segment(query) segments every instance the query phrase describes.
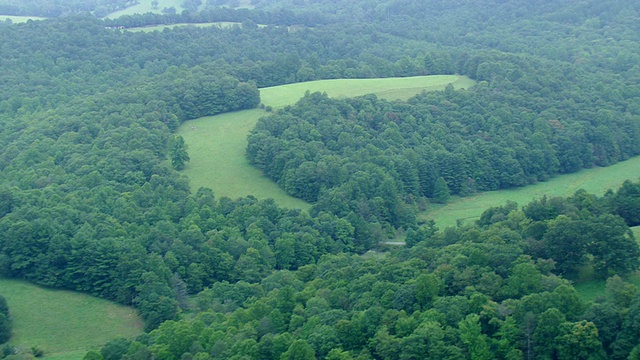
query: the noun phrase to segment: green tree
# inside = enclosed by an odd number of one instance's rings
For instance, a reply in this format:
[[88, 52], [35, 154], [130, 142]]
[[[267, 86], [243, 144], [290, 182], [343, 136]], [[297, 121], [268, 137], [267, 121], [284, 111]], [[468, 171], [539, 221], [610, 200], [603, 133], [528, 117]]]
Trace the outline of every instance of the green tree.
[[120, 360], [127, 352], [131, 344], [131, 341], [124, 338], [117, 338], [108, 342], [101, 348], [100, 353], [105, 360]]
[[299, 339], [293, 342], [287, 351], [281, 355], [280, 360], [316, 360], [314, 351], [310, 345], [304, 340]]
[[190, 159], [187, 151], [188, 147], [185, 142], [182, 136], [178, 135], [174, 135], [170, 142], [170, 147], [169, 154], [172, 166], [177, 170], [183, 170]]
[[83, 360], [104, 360], [104, 358], [101, 354], [101, 353], [95, 350], [91, 350], [87, 352], [83, 358]]
[[451, 193], [446, 181], [443, 177], [439, 177], [436, 181], [434, 186], [433, 193], [433, 198], [434, 202], [442, 204], [446, 203], [449, 200]]
[[459, 329], [460, 339], [466, 347], [471, 360], [488, 360], [492, 358], [487, 335], [482, 334], [481, 327], [479, 322], [480, 318], [478, 314], [471, 314], [459, 323]]
[[12, 334], [12, 324], [11, 319], [10, 319], [6, 316], [4, 314], [0, 313], [0, 344], [3, 344], [7, 342], [11, 338]]
[[595, 360], [606, 359], [606, 355], [603, 350], [602, 345], [598, 337], [598, 331], [596, 327], [593, 323], [585, 321], [579, 322], [568, 325], [566, 334], [558, 337], [558, 359], [563, 360], [579, 359], [582, 360]]
[[584, 221], [574, 220], [562, 215], [555, 220], [551, 222], [548, 229], [543, 238], [543, 243], [545, 246], [545, 251], [548, 258], [553, 258], [557, 264], [556, 268], [562, 275], [573, 275], [577, 270], [577, 268], [585, 262], [587, 253], [586, 251], [588, 240], [586, 236], [588, 232]]
[[7, 301], [5, 297], [1, 295], [0, 296], [0, 314], [4, 314], [8, 319], [9, 317], [9, 309]]
[[533, 335], [534, 349], [537, 356], [546, 359], [552, 359], [557, 358], [558, 346], [559, 337], [564, 334], [565, 330], [564, 325], [566, 320], [563, 314], [556, 308], [550, 308], [539, 316], [537, 325]]

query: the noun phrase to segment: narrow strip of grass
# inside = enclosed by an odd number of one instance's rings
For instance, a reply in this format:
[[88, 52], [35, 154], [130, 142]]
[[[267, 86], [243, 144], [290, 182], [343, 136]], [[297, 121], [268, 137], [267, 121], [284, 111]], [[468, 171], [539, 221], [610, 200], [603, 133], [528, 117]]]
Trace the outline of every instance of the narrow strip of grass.
[[35, 21], [39, 20], [43, 20], [47, 19], [43, 17], [29, 16], [18, 16], [0, 15], [0, 22], [3, 22], [9, 19], [14, 23], [24, 23], [30, 20], [34, 20]]
[[[258, 170], [250, 165], [245, 155], [248, 134], [255, 126], [259, 118], [268, 114], [265, 110], [253, 109], [203, 118], [186, 122], [178, 129], [178, 133], [184, 138], [189, 147], [190, 161], [183, 172], [189, 177], [192, 189], [203, 187], [211, 188], [217, 196], [225, 196], [235, 198], [252, 195], [260, 199], [274, 198], [281, 207], [307, 209], [312, 205], [290, 196], [276, 184], [266, 177]], [[314, 81], [261, 89], [261, 97], [263, 104], [276, 108], [294, 104], [302, 97], [307, 90], [312, 92], [321, 91], [333, 97], [355, 96], [373, 93], [390, 100], [409, 98], [423, 91], [444, 89], [448, 83], [453, 83], [456, 88], [473, 86], [473, 80], [455, 75], [402, 78], [376, 79], [351, 79]]]
[[521, 206], [541, 197], [570, 196], [580, 189], [584, 189], [589, 192], [598, 195], [602, 195], [609, 189], [616, 189], [626, 180], [638, 180], [640, 176], [640, 157], [636, 157], [611, 166], [602, 168], [585, 169], [576, 173], [557, 176], [548, 181], [520, 188], [480, 193], [464, 198], [453, 198], [447, 205], [433, 205], [425, 212], [419, 215], [422, 220], [434, 220], [440, 228], [455, 226], [458, 219], [466, 221], [473, 221], [479, 218], [483, 211], [490, 207], [503, 205], [508, 201], [515, 201]]
[[75, 292], [43, 288], [26, 282], [8, 279], [0, 279], [0, 292], [7, 300], [13, 322], [13, 335], [9, 343], [22, 349], [29, 349], [34, 346], [44, 350], [46, 358], [57, 359], [82, 359], [87, 350], [99, 347], [111, 339], [118, 337], [132, 338], [142, 333], [143, 324], [134, 309], [116, 304], [106, 300]]
[[137, 32], [146, 32], [161, 31], [165, 29], [172, 29], [178, 27], [185, 27], [190, 26], [202, 28], [211, 27], [217, 27], [223, 29], [230, 28], [236, 25], [241, 25], [240, 23], [232, 22], [211, 22], [209, 23], [182, 23], [163, 25], [148, 26], [142, 27], [130, 28], [126, 28], [126, 31]]
[[472, 87], [474, 81], [466, 77], [454, 75], [435, 75], [433, 76], [424, 76], [397, 78], [351, 79], [337, 79], [306, 82], [284, 85], [261, 89], [261, 97], [263, 104], [276, 108], [294, 104], [306, 91], [315, 92], [325, 92], [332, 97], [354, 97], [374, 93], [380, 97], [390, 100], [405, 100], [423, 91], [430, 91], [443, 90], [450, 82], [456, 89]]

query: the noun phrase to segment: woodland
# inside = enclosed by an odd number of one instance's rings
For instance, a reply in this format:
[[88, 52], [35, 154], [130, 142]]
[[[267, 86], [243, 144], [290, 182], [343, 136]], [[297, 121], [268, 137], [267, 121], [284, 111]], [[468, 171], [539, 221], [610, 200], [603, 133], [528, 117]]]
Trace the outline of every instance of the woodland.
[[[87, 353], [84, 359], [363, 359], [640, 359], [640, 292], [627, 279], [639, 269], [640, 247], [630, 228], [640, 225], [640, 181], [629, 181], [601, 196], [579, 191], [568, 198], [540, 198], [528, 204], [509, 203], [486, 210], [476, 222], [441, 229], [416, 217], [429, 203], [445, 203], [450, 196], [525, 186], [593, 166], [607, 166], [640, 154], [640, 3], [632, 0], [600, 1], [498, 0], [254, 1], [252, 9], [233, 9], [224, 1], [199, 2], [201, 12], [132, 15], [106, 21], [95, 16], [99, 7], [113, 11], [129, 5], [123, 1], [0, 1], [0, 13], [52, 17], [20, 24], [0, 24], [0, 275], [51, 287], [79, 291], [138, 308], [147, 332], [135, 339], [115, 339]], [[193, 189], [179, 171], [188, 163], [188, 144], [173, 132], [186, 120], [260, 106], [260, 87], [321, 79], [390, 77], [460, 73], [478, 81], [472, 89], [423, 93], [406, 101], [386, 101], [371, 95], [349, 99], [332, 99], [321, 93], [307, 93], [297, 104], [273, 111], [260, 120], [248, 139], [247, 158], [288, 193], [314, 204], [310, 211], [281, 208], [272, 200], [218, 198], [210, 188]], [[151, 32], [132, 32], [117, 27], [218, 21], [239, 22], [230, 29], [183, 27]], [[585, 301], [573, 287], [587, 268], [607, 287], [594, 301]], [[399, 234], [407, 238], [403, 247], [387, 247], [384, 242]], [[25, 359], [8, 346], [0, 350], [0, 358]], [[10, 310], [1, 309], [0, 321], [8, 322]]]

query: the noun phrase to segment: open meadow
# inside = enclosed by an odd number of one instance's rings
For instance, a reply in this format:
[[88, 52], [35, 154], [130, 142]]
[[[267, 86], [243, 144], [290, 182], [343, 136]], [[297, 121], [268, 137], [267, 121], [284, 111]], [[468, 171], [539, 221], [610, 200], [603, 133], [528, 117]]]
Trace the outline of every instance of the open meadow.
[[153, 8], [152, 0], [139, 0], [139, 3], [135, 5], [119, 11], [114, 12], [106, 16], [106, 18], [115, 19], [121, 16], [125, 15], [142, 14], [150, 12], [155, 13], [161, 13], [162, 9], [174, 7], [177, 13], [181, 13], [183, 9], [181, 5], [183, 2], [183, 0], [158, 0], [158, 6]]
[[22, 349], [30, 349], [35, 346], [44, 351], [46, 359], [62, 359], [69, 360], [82, 359], [88, 349], [98, 348], [111, 339], [118, 337], [132, 338], [142, 333], [144, 325], [133, 308], [122, 306], [106, 300], [70, 291], [57, 290], [40, 287], [23, 281], [4, 279], [0, 279], [0, 292], [7, 300], [13, 323], [13, 335], [9, 343]]
[[[179, 128], [178, 132], [189, 146], [189, 155], [191, 159], [183, 172], [190, 178], [191, 187], [194, 191], [201, 187], [208, 187], [214, 190], [215, 195], [236, 198], [252, 195], [260, 199], [274, 198], [281, 207], [307, 209], [311, 206], [302, 200], [289, 196], [276, 184], [266, 177], [257, 169], [250, 165], [245, 155], [248, 135], [260, 117], [269, 114], [262, 109], [251, 109], [188, 121]], [[390, 100], [407, 99], [423, 91], [442, 90], [450, 82], [457, 88], [467, 88], [473, 85], [473, 81], [465, 77], [453, 75], [399, 78], [325, 80], [293, 84], [261, 89], [261, 98], [264, 105], [277, 108], [293, 104], [302, 97], [307, 90], [314, 92], [324, 92], [333, 97], [357, 96], [372, 93]]]
[[[152, 13], [161, 13], [164, 8], [175, 8], [177, 13], [180, 14], [184, 9], [182, 6], [183, 0], [158, 0], [157, 8], [152, 5], [152, 0], [139, 0], [139, 3], [135, 5], [119, 11], [114, 12], [106, 16], [106, 18], [115, 19], [121, 16], [125, 15], [142, 14], [151, 12]], [[250, 0], [239, 0], [237, 8], [243, 8], [252, 9], [253, 7]], [[203, 5], [199, 6], [202, 11], [205, 2], [203, 0]]]
[[178, 27], [185, 27], [190, 26], [202, 28], [215, 26], [219, 28], [224, 29], [230, 28], [236, 25], [241, 25], [240, 23], [232, 22], [213, 22], [209, 23], [182, 23], [162, 25], [149, 26], [132, 28], [127, 28], [126, 31], [135, 32], [145, 32], [162, 31], [165, 29], [172, 29]]
[[30, 20], [42, 20], [47, 19], [43, 17], [29, 16], [18, 16], [0, 15], [0, 22], [3, 22], [7, 20], [11, 20], [12, 23], [24, 23]]
[[632, 180], [637, 181], [640, 177], [640, 156], [606, 167], [600, 167], [585, 169], [575, 173], [556, 176], [548, 181], [530, 185], [525, 187], [480, 193], [464, 198], [455, 197], [445, 205], [433, 205], [420, 215], [421, 220], [434, 220], [440, 228], [455, 226], [458, 220], [467, 221], [474, 221], [479, 218], [483, 211], [489, 207], [504, 205], [508, 201], [514, 201], [521, 206], [544, 196], [551, 197], [572, 195], [579, 189], [601, 196], [609, 189], [616, 189], [626, 180]]

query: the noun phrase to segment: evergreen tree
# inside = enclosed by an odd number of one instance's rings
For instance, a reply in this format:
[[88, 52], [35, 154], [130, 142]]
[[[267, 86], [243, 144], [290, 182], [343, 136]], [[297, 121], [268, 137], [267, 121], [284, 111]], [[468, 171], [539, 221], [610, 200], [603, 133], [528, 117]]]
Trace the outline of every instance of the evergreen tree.
[[433, 198], [434, 202], [442, 204], [446, 203], [449, 199], [451, 194], [450, 190], [446, 182], [443, 177], [439, 177], [436, 181], [434, 186], [433, 193]]
[[187, 152], [188, 147], [185, 142], [182, 136], [176, 134], [172, 139], [170, 145], [170, 157], [172, 165], [176, 170], [183, 170], [190, 158]]

